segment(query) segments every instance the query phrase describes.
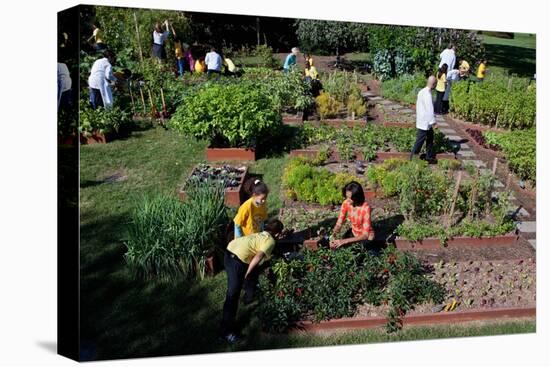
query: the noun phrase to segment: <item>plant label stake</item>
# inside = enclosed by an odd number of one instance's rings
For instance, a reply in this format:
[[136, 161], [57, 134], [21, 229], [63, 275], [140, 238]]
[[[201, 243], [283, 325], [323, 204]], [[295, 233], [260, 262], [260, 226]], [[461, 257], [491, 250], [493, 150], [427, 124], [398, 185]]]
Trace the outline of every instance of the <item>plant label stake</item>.
[[455, 205], [457, 198], [461, 181], [462, 177], [462, 171], [459, 171], [455, 188], [453, 195], [450, 212], [447, 221], [446, 225], [447, 229], [450, 225], [452, 220], [452, 217], [454, 213]]
[[129, 85], [128, 83], [130, 98], [131, 96], [132, 111], [134, 114], [136, 113], [135, 108], [135, 104], [132, 91], [132, 81], [129, 81]]
[[493, 162], [492, 173], [494, 175], [496, 175], [496, 171], [497, 167], [498, 159], [499, 158], [495, 157]]

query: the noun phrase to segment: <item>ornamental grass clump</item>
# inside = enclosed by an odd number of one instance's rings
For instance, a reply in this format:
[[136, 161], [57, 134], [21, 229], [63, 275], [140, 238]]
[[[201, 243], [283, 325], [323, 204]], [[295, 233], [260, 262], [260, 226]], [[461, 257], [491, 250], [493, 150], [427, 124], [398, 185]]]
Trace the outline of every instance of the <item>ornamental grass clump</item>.
[[202, 279], [206, 270], [206, 258], [216, 247], [221, 240], [222, 230], [226, 220], [224, 201], [224, 190], [222, 185], [198, 185], [188, 184], [187, 189], [187, 198], [184, 203], [174, 197], [162, 194], [146, 195], [139, 200], [131, 213], [128, 229], [128, 236], [125, 243], [127, 250], [125, 257], [128, 264], [137, 276], [148, 279], [169, 280], [179, 277], [190, 278], [197, 276]]

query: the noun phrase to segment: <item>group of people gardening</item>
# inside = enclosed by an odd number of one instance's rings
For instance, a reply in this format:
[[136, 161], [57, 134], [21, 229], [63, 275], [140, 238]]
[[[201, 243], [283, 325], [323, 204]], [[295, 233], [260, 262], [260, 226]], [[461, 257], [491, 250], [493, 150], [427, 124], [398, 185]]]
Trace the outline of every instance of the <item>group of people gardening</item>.
[[[239, 338], [235, 320], [241, 291], [244, 287], [244, 304], [252, 303], [257, 285], [261, 267], [271, 256], [276, 244], [276, 240], [283, 230], [283, 224], [277, 219], [268, 219], [267, 199], [269, 192], [267, 185], [257, 179], [253, 185], [251, 197], [240, 206], [233, 220], [234, 230], [234, 238], [227, 246], [224, 256], [224, 266], [227, 274], [228, 284], [225, 301], [223, 307], [222, 326], [222, 338], [226, 341], [232, 343], [237, 342]], [[363, 188], [358, 182], [352, 181], [342, 189], [343, 201], [338, 218], [333, 230], [333, 235], [338, 234], [347, 219], [351, 224], [351, 229], [343, 235], [343, 239], [335, 239], [330, 241], [330, 248], [335, 249], [355, 243], [367, 243], [374, 240], [375, 235], [371, 222], [371, 209], [366, 200]]]
[[[450, 44], [440, 55], [440, 61], [437, 72], [435, 76], [431, 75], [428, 79], [425, 87], [417, 94], [416, 111], [416, 123], [417, 135], [416, 140], [410, 155], [410, 160], [419, 153], [425, 142], [426, 146], [426, 159], [429, 163], [433, 164], [437, 163], [433, 147], [434, 139], [434, 130], [437, 126], [436, 121], [436, 115], [443, 115], [448, 113], [450, 108], [449, 103], [452, 84], [460, 80], [464, 80], [469, 77], [470, 65], [466, 60], [461, 60], [458, 64], [458, 69], [456, 68], [456, 45]], [[487, 59], [482, 59], [478, 67], [476, 75], [478, 82], [482, 82], [485, 77], [487, 69]], [[432, 90], [435, 89], [436, 94], [435, 103], [432, 98]]]

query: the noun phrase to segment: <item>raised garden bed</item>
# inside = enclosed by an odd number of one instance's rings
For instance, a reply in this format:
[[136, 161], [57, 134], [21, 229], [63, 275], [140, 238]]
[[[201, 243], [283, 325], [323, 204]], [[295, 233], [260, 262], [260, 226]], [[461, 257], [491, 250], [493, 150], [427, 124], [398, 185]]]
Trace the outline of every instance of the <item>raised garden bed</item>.
[[[376, 152], [376, 161], [384, 161], [384, 160], [397, 158], [398, 159], [409, 159], [411, 153], [403, 152]], [[296, 157], [300, 156], [310, 158], [314, 158], [318, 156], [321, 149], [317, 148], [308, 148], [304, 149], [296, 149], [290, 151], [290, 157]], [[456, 158], [455, 154], [451, 153], [440, 153], [436, 154], [436, 159], [454, 159]], [[330, 159], [336, 161], [340, 161], [340, 157], [338, 151], [332, 151], [331, 154]], [[355, 158], [359, 160], [364, 160], [363, 153], [357, 150], [354, 154]]]
[[225, 204], [229, 207], [239, 207], [242, 202], [241, 198], [243, 194], [243, 185], [248, 173], [248, 167], [244, 166], [238, 167], [226, 165], [222, 166], [211, 166], [203, 164], [196, 165], [179, 191], [179, 196], [180, 200], [185, 200], [187, 196], [187, 193], [185, 188], [187, 183], [193, 180], [197, 180], [201, 182], [219, 180], [224, 182], [225, 188]]
[[249, 148], [206, 148], [206, 157], [207, 161], [211, 162], [228, 161], [256, 161], [256, 153], [255, 149]]
[[[473, 237], [460, 236], [449, 239], [446, 244], [446, 247], [478, 247], [501, 246], [510, 246], [515, 245], [519, 237], [517, 233], [508, 233], [510, 234], [490, 237], [483, 237], [479, 238]], [[396, 238], [395, 243], [396, 247], [401, 250], [424, 249], [441, 249], [441, 244], [439, 238], [428, 238], [418, 241], [413, 241], [401, 238]]]
[[86, 145], [97, 144], [105, 144], [113, 140], [114, 138], [112, 135], [93, 132], [95, 133], [93, 133], [89, 135], [80, 134], [80, 144]]
[[[403, 326], [443, 324], [451, 324], [476, 321], [486, 321], [516, 318], [532, 318], [536, 317], [536, 307], [528, 307], [526, 308], [508, 308], [488, 310], [483, 309], [459, 312], [437, 313], [406, 315], [403, 319]], [[380, 316], [374, 317], [348, 318], [337, 319], [316, 323], [309, 321], [300, 322], [292, 331], [295, 332], [316, 332], [343, 329], [349, 330], [356, 329], [370, 329], [384, 326], [388, 321], [386, 317]]]
[[[403, 319], [403, 325], [412, 325], [462, 322], [499, 319], [504, 318], [534, 317], [536, 313], [536, 262], [530, 257], [529, 259], [494, 261], [439, 262], [425, 265], [431, 271], [429, 278], [442, 285], [445, 293], [444, 300], [441, 304], [434, 304], [430, 302], [416, 305]], [[354, 317], [330, 320], [317, 323], [306, 320], [298, 323], [297, 328], [302, 330], [315, 331], [345, 328], [368, 328], [381, 326], [387, 323], [386, 316], [389, 306], [384, 304], [379, 305], [363, 304], [358, 307]], [[457, 302], [454, 309], [445, 311], [444, 306], [453, 301]]]

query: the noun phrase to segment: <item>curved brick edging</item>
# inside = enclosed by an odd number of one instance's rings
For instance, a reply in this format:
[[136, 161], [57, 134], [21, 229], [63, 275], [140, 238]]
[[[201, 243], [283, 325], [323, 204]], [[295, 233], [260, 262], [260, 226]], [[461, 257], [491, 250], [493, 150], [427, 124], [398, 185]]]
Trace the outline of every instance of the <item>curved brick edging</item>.
[[256, 153], [254, 149], [242, 148], [206, 148], [206, 157], [207, 161], [211, 162], [222, 161], [256, 161]]
[[[528, 307], [524, 308], [480, 309], [469, 311], [460, 311], [407, 315], [403, 319], [403, 326], [416, 325], [449, 324], [464, 322], [478, 321], [497, 320], [511, 318], [532, 317], [536, 317], [536, 307]], [[295, 329], [290, 332], [300, 332], [302, 331], [315, 332], [340, 329], [369, 329], [384, 326], [387, 322], [387, 318], [382, 316], [375, 317], [346, 318], [323, 321], [319, 323], [308, 321], [299, 322]]]

